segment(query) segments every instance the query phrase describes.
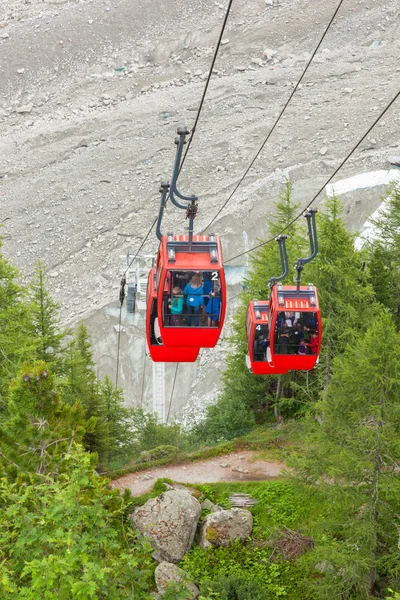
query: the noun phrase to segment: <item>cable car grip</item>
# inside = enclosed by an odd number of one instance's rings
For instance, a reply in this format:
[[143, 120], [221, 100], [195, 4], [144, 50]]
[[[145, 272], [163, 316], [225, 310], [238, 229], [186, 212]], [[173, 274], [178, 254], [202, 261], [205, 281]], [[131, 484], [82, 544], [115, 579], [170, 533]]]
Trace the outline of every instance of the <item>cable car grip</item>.
[[177, 198], [187, 201], [197, 201], [198, 197], [194, 195], [187, 196], [183, 194], [178, 190], [177, 185], [177, 180], [179, 175], [182, 157], [182, 153], [186, 135], [188, 135], [189, 131], [186, 127], [179, 127], [177, 131], [179, 137], [174, 140], [177, 145], [177, 149], [171, 182], [170, 195], [171, 200], [176, 207], [186, 210], [187, 206], [181, 203]]
[[164, 209], [166, 204], [167, 197], [170, 186], [169, 182], [165, 181], [161, 181], [159, 191], [161, 194], [161, 199], [159, 213], [157, 221], [156, 234], [160, 242], [162, 238], [161, 228], [161, 224], [163, 216]]
[[278, 276], [270, 278], [268, 282], [269, 287], [271, 288], [275, 285], [277, 281], [284, 279], [288, 274], [288, 260], [286, 246], [286, 240], [288, 236], [284, 234], [280, 234], [276, 239], [278, 243], [281, 263], [282, 269], [282, 273]]
[[309, 208], [304, 215], [307, 220], [307, 234], [309, 238], [310, 244], [310, 255], [305, 258], [298, 258], [295, 264], [295, 270], [297, 271], [296, 280], [295, 279], [297, 291], [301, 290], [300, 289], [301, 277], [301, 273], [305, 265], [315, 258], [318, 251], [318, 241], [315, 216], [318, 211], [316, 208]]

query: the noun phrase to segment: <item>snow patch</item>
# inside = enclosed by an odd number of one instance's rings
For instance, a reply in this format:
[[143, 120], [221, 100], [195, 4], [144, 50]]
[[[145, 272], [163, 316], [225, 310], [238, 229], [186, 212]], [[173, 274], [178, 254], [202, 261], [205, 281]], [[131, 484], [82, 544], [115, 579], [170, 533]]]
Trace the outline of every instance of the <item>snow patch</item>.
[[391, 169], [389, 170], [380, 170], [364, 173], [347, 178], [326, 186], [326, 192], [329, 197], [336, 195], [341, 195], [345, 193], [353, 191], [357, 189], [368, 189], [382, 185], [387, 185], [396, 180], [400, 181], [400, 170], [396, 169]]
[[[400, 182], [400, 169], [391, 169], [389, 170], [380, 170], [364, 173], [347, 178], [326, 186], [326, 192], [328, 197], [336, 195], [341, 195], [359, 189], [370, 189], [377, 186], [386, 186], [395, 181]], [[377, 238], [377, 232], [372, 222], [386, 209], [388, 202], [385, 200], [373, 214], [368, 219], [363, 226], [360, 234], [356, 239], [354, 245], [357, 251], [361, 249], [369, 239], [371, 241]]]

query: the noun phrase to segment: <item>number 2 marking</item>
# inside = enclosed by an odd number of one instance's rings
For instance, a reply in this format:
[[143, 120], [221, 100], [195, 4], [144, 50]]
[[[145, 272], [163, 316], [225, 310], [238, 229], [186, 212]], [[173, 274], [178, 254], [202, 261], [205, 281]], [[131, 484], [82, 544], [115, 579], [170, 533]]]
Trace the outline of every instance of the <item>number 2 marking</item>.
[[212, 272], [212, 280], [214, 281], [218, 280], [218, 272]]

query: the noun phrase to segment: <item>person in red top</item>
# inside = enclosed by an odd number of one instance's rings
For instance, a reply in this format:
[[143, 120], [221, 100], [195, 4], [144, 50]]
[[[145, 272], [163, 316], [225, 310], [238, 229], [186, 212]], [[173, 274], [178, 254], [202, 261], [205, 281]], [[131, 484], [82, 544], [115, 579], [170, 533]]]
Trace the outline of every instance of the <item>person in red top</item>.
[[316, 355], [317, 354], [318, 344], [319, 340], [318, 335], [316, 332], [312, 332], [314, 333], [311, 333], [311, 340], [310, 342], [306, 344], [309, 349], [310, 347], [310, 352], [312, 355]]

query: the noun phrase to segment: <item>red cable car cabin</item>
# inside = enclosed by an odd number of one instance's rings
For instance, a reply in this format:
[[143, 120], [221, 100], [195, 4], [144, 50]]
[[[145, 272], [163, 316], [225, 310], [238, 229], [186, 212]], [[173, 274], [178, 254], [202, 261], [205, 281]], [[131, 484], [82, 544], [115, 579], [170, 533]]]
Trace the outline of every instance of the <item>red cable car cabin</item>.
[[249, 303], [247, 310], [246, 323], [246, 332], [248, 348], [248, 354], [246, 357], [246, 363], [255, 375], [271, 375], [284, 374], [288, 370], [278, 370], [268, 362], [267, 357], [270, 341], [269, 321], [270, 301], [258, 301], [254, 300]]
[[163, 339], [161, 342], [157, 341], [156, 333], [155, 329], [157, 316], [157, 295], [155, 289], [155, 270], [153, 267], [149, 273], [147, 288], [146, 330], [147, 343], [151, 357], [154, 362], [195, 362], [199, 353], [199, 348], [166, 347], [163, 343]]
[[322, 326], [316, 288], [312, 285], [296, 287], [297, 286], [282, 286], [277, 284], [272, 287], [270, 302], [270, 347], [267, 356], [269, 364], [279, 371], [300, 370], [310, 370], [315, 366], [320, 352], [322, 332]]
[[166, 347], [213, 347], [217, 344], [224, 322], [226, 306], [226, 287], [219, 236], [212, 235], [194, 235], [190, 243], [188, 235], [177, 235], [169, 234], [161, 238], [157, 267], [158, 319], [162, 339]]

